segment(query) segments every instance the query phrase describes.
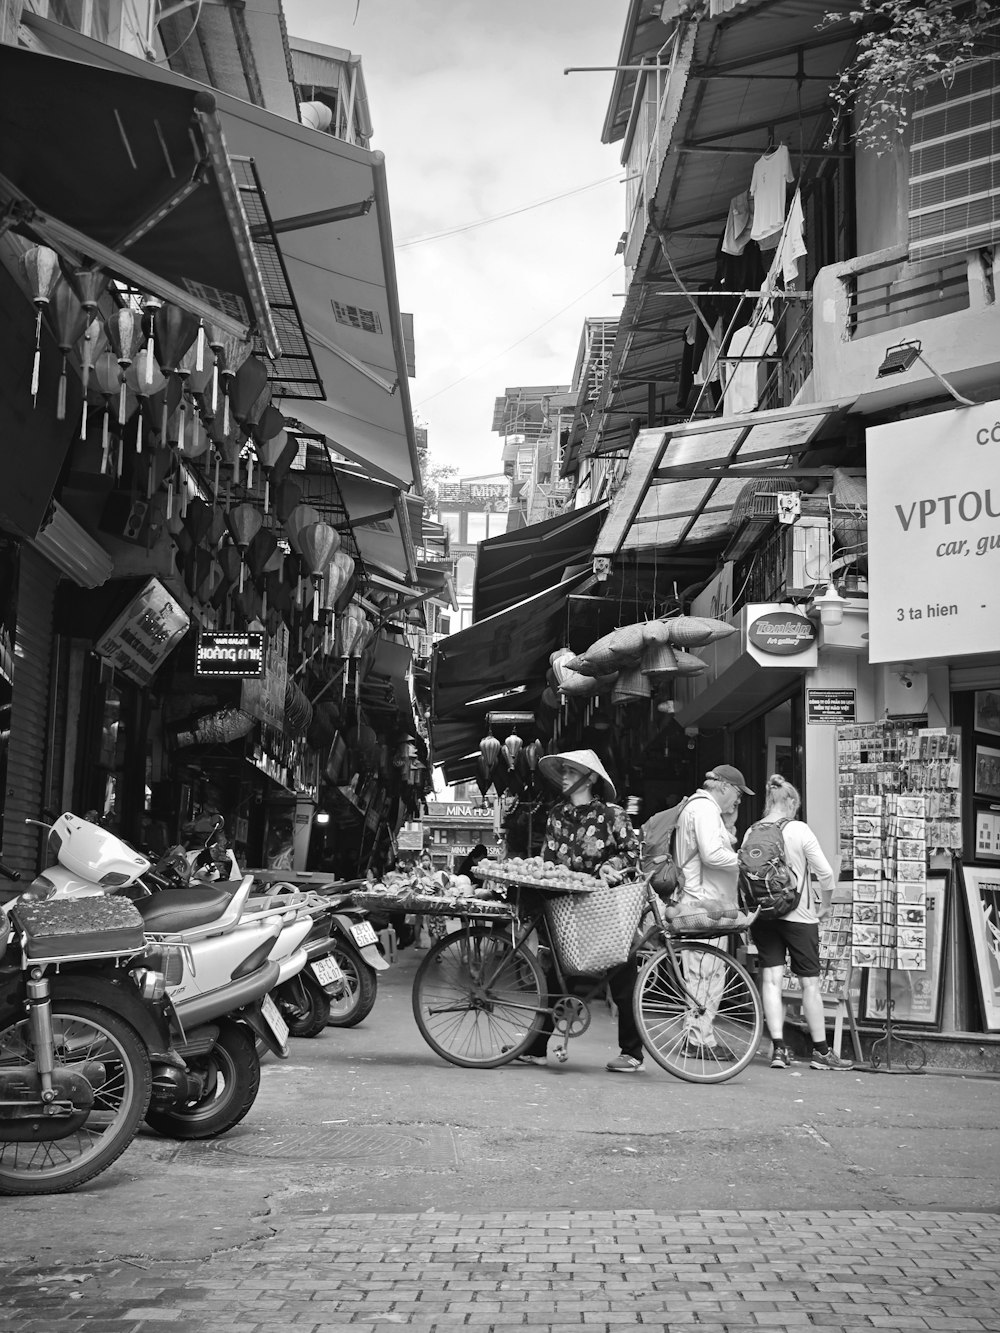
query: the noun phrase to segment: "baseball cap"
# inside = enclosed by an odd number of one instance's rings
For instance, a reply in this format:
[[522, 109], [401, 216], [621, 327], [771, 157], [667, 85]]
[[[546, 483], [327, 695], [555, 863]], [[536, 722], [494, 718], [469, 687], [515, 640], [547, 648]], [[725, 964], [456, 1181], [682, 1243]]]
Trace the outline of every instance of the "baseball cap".
[[745, 794], [750, 795], [756, 794], [746, 785], [744, 777], [740, 770], [730, 765], [718, 765], [707, 773], [706, 777], [712, 778], [729, 783]]

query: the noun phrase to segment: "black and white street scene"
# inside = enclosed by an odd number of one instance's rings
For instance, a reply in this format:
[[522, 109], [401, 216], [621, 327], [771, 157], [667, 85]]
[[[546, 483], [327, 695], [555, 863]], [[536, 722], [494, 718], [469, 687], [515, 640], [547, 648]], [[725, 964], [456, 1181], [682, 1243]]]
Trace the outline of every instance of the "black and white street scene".
[[0, 1333], [508, 1333], [698, 1333], [1000, 1333], [1000, 306], [1000, 9], [984, 0], [586, 0], [0, 0], [0, 1197]]

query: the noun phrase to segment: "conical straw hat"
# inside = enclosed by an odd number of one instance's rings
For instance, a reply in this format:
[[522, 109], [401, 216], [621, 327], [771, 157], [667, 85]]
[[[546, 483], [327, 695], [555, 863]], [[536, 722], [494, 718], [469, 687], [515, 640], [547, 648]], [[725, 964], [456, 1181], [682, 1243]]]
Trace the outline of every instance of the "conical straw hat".
[[552, 782], [559, 785], [564, 768], [571, 768], [581, 772], [594, 773], [598, 779], [598, 790], [606, 801], [615, 801], [617, 795], [615, 787], [602, 762], [592, 749], [582, 749], [542, 757], [539, 761], [539, 771]]

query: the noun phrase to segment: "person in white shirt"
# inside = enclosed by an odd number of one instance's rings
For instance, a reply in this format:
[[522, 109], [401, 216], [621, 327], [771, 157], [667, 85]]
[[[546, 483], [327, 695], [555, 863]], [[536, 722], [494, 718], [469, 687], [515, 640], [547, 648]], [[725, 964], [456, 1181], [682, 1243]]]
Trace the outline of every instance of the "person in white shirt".
[[[700, 905], [738, 907], [738, 861], [730, 828], [735, 826], [736, 811], [743, 794], [753, 795], [739, 769], [729, 765], [719, 765], [708, 772], [701, 787], [689, 798], [678, 818], [675, 836], [675, 860], [684, 880], [677, 899], [680, 910], [697, 912]], [[721, 963], [707, 954], [684, 958], [685, 980], [702, 1012], [688, 1014], [685, 1019], [685, 1053], [696, 1058], [726, 1060], [732, 1056], [719, 1040], [714, 1027], [725, 983], [725, 974]]]
[[824, 1070], [851, 1070], [853, 1062], [839, 1058], [828, 1046], [820, 981], [819, 922], [828, 914], [834, 886], [834, 873], [814, 833], [806, 823], [796, 818], [801, 804], [798, 790], [777, 773], [768, 779], [762, 822], [784, 823], [782, 829], [786, 862], [802, 892], [798, 905], [783, 917], [756, 922], [750, 927], [762, 970], [762, 998], [765, 1020], [773, 1044], [771, 1068], [784, 1069], [793, 1063], [784, 1038], [783, 976], [786, 952], [794, 975], [799, 978], [802, 989], [802, 1008], [812, 1041], [811, 1069]]

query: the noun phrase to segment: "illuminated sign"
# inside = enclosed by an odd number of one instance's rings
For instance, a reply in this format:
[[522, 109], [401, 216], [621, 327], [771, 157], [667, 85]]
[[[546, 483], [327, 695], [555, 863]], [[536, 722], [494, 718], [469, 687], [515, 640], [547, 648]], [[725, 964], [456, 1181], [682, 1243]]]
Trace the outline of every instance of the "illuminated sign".
[[201, 631], [199, 635], [196, 658], [196, 674], [203, 676], [218, 676], [240, 678], [261, 678], [264, 672], [264, 636], [262, 632], [228, 633]]

